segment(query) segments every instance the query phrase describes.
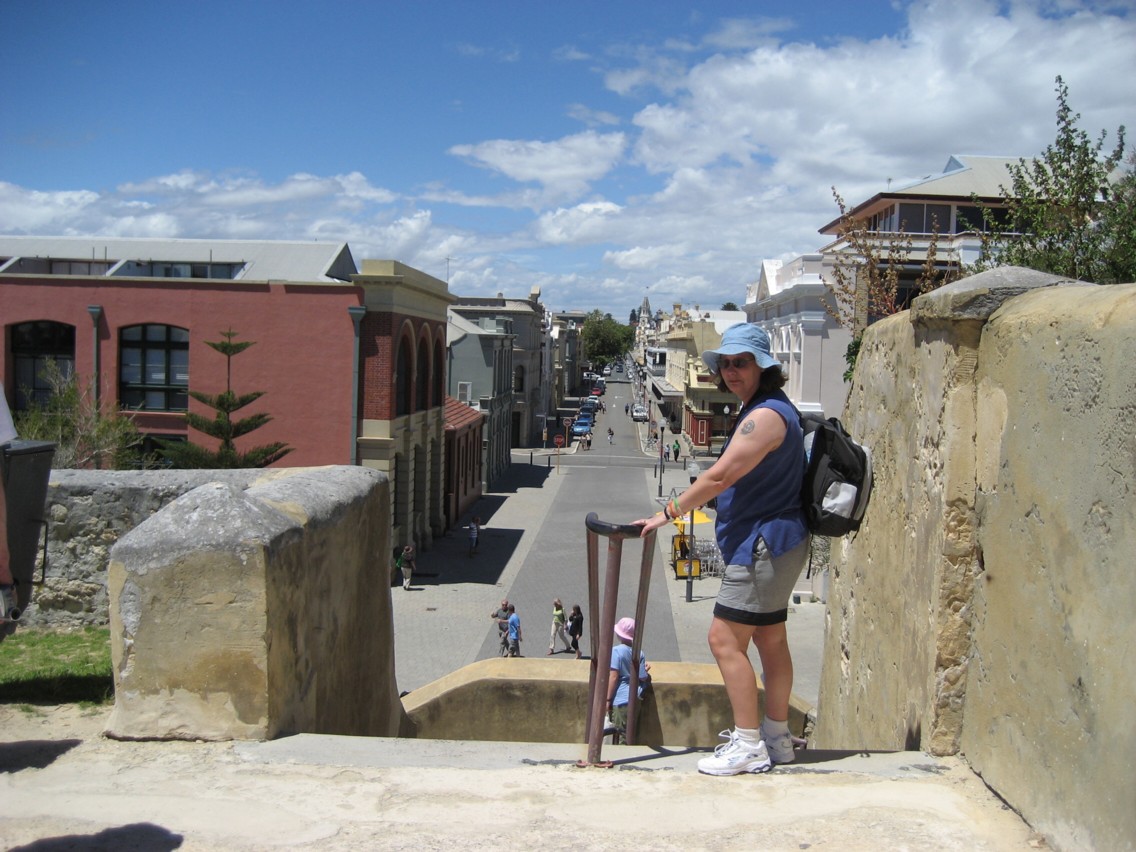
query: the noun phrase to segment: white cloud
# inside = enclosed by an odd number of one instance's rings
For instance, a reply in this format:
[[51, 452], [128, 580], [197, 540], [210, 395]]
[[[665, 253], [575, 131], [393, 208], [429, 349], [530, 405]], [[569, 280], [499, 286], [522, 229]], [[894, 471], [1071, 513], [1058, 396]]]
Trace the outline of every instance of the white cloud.
[[673, 244], [642, 247], [638, 246], [622, 251], [609, 251], [604, 253], [603, 258], [605, 263], [623, 270], [639, 270], [656, 268], [661, 262], [681, 257], [684, 251], [681, 246]]
[[550, 198], [573, 198], [585, 191], [590, 183], [603, 177], [618, 163], [623, 154], [627, 140], [623, 133], [600, 134], [590, 130], [550, 142], [527, 140], [496, 139], [476, 144], [464, 144], [451, 147], [449, 153], [467, 160], [477, 166], [489, 169], [515, 181], [540, 183]]
[[561, 208], [542, 214], [533, 225], [532, 232], [540, 244], [559, 245], [569, 243], [594, 242], [602, 239], [611, 224], [611, 219], [620, 212], [619, 206], [610, 202], [588, 202], [569, 208]]
[[100, 197], [97, 193], [85, 190], [54, 192], [45, 192], [27, 189], [0, 181], [0, 229], [11, 234], [39, 234], [47, 232], [67, 232], [74, 223], [81, 222], [86, 210], [97, 203]]

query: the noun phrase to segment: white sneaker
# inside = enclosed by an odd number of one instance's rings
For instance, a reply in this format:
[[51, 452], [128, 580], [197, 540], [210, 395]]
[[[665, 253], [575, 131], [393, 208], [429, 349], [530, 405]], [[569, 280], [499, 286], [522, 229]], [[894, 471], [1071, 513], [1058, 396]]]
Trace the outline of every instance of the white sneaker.
[[777, 734], [770, 734], [762, 727], [761, 732], [762, 740], [765, 745], [773, 764], [786, 764], [795, 761], [795, 754], [792, 737], [789, 733]]
[[769, 771], [772, 765], [764, 743], [759, 741], [755, 746], [742, 742], [733, 731], [726, 730], [719, 734], [728, 740], [716, 748], [713, 756], [699, 760], [697, 766], [699, 772], [710, 775], [727, 776], [745, 773], [759, 773]]

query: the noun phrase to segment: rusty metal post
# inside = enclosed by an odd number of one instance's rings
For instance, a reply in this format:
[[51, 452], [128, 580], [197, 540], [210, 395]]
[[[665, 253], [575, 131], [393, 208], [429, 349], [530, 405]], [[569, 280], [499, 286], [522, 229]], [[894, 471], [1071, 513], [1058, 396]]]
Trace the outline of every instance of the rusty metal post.
[[[622, 543], [627, 538], [640, 538], [641, 527], [633, 525], [617, 525], [601, 521], [594, 512], [586, 516], [588, 577], [589, 629], [592, 652], [589, 674], [589, 696], [586, 722], [587, 760], [578, 762], [580, 766], [611, 766], [610, 762], [601, 761], [608, 674], [617, 611]], [[636, 609], [636, 633], [632, 648], [634, 662], [629, 693], [627, 742], [634, 743], [635, 723], [638, 707], [638, 660], [642, 639], [655, 537], [654, 530], [643, 539], [643, 551]], [[599, 588], [598, 539], [601, 534], [608, 539], [607, 560], [602, 601]]]

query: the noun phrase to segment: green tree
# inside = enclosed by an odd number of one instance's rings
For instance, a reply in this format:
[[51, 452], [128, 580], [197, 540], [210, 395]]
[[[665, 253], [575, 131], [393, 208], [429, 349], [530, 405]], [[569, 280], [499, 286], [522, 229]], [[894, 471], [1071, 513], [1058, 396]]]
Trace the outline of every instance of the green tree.
[[722, 305], [721, 310], [724, 311], [735, 311], [739, 310], [735, 302], [729, 301]]
[[122, 469], [146, 463], [137, 455], [137, 448], [141, 443], [141, 436], [130, 414], [118, 411], [106, 412], [97, 403], [92, 388], [82, 385], [76, 373], [64, 374], [55, 360], [48, 359], [40, 376], [51, 390], [45, 402], [33, 401], [27, 410], [16, 412], [16, 429], [24, 439], [52, 441], [57, 445], [52, 464], [57, 469], [84, 468]]
[[237, 451], [234, 441], [271, 421], [271, 416], [263, 412], [234, 421], [231, 415], [263, 396], [264, 390], [239, 395], [232, 391], [231, 374], [231, 362], [234, 357], [253, 345], [255, 341], [235, 342], [236, 331], [220, 332], [226, 340], [205, 343], [226, 357], [226, 391], [216, 395], [190, 390], [188, 395], [217, 412], [212, 420], [192, 412], [186, 412], [186, 423], [191, 428], [220, 441], [219, 447], [215, 452], [189, 442], [163, 442], [162, 455], [174, 468], [263, 468], [290, 452], [291, 448], [281, 441], [257, 447], [242, 453]]
[[581, 332], [584, 359], [596, 363], [609, 363], [622, 357], [630, 348], [634, 339], [634, 332], [631, 327], [617, 322], [611, 316], [596, 309], [589, 313], [584, 322]]
[[1132, 156], [1125, 163], [1125, 127], [1118, 127], [1114, 149], [1104, 152], [1106, 133], [1103, 129], [1095, 142], [1076, 125], [1081, 116], [1068, 106], [1068, 89], [1059, 75], [1056, 79], [1057, 101], [1057, 138], [1039, 157], [1010, 166], [1011, 186], [999, 188], [1002, 198], [998, 209], [981, 205], [984, 229], [980, 257], [972, 272], [1003, 265], [1023, 266], [1058, 275], [1096, 283], [1136, 281], [1136, 215]]
[[638, 322], [638, 309], [631, 309], [629, 317], [629, 325], [636, 325]]

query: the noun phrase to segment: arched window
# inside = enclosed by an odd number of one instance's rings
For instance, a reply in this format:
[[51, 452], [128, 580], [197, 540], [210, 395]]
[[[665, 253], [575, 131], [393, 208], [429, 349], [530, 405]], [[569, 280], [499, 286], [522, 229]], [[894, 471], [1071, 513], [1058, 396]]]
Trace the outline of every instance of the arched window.
[[513, 377], [513, 392], [518, 393], [523, 393], [525, 390], [525, 370], [523, 366], [518, 366], [514, 368]]
[[430, 405], [429, 391], [430, 387], [430, 354], [427, 341], [424, 339], [419, 341], [416, 366], [415, 410], [422, 411], [428, 409]]
[[54, 362], [61, 377], [65, 379], [70, 378], [74, 371], [75, 343], [75, 326], [51, 321], [32, 321], [13, 326], [11, 334], [11, 348], [15, 371], [15, 409], [26, 410], [34, 402], [43, 406], [50, 398], [54, 390], [48, 381], [47, 363]]
[[119, 332], [119, 400], [122, 407], [150, 411], [186, 411], [188, 402], [189, 334], [188, 329], [160, 324], [147, 324], [124, 327]]
[[410, 405], [412, 386], [412, 352], [409, 342], [403, 337], [399, 344], [395, 375], [395, 386], [396, 416], [402, 416], [410, 413]]
[[434, 356], [432, 364], [432, 397], [431, 402], [434, 407], [443, 405], [445, 381], [445, 363], [443, 343], [437, 340], [434, 345]]

